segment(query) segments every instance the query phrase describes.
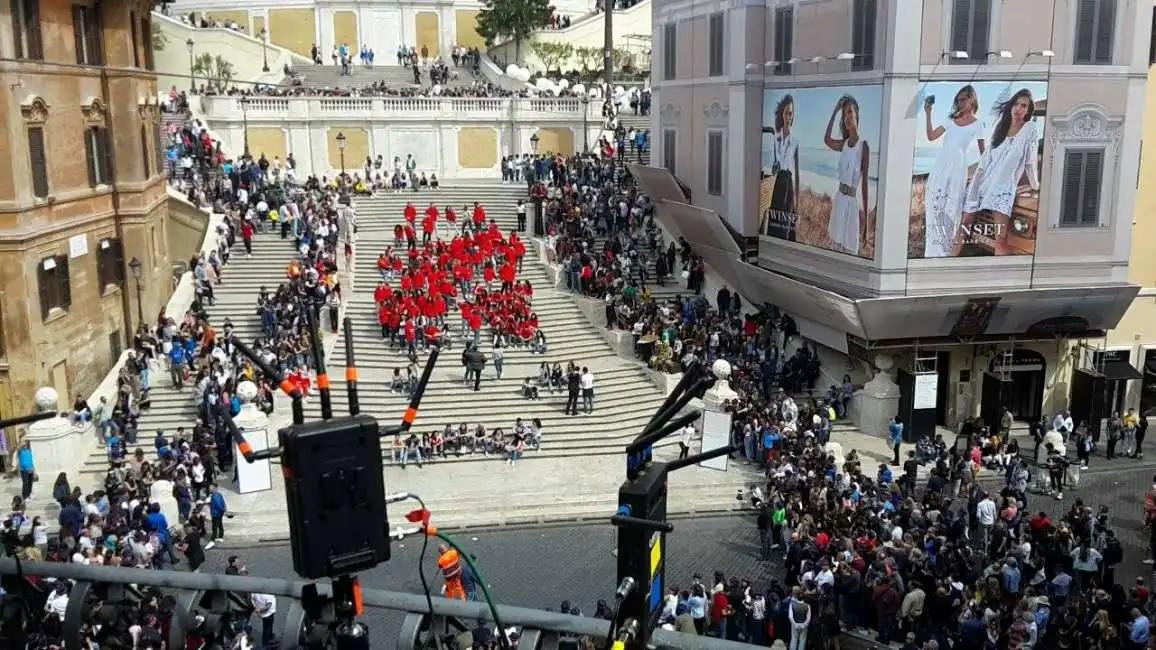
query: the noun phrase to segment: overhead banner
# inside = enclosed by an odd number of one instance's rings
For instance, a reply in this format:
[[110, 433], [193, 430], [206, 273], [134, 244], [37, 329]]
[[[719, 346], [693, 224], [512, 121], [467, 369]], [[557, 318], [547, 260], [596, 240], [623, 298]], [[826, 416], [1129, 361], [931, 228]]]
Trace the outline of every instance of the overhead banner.
[[874, 253], [881, 119], [882, 85], [866, 85], [765, 90], [760, 183], [760, 234], [871, 259]]
[[911, 189], [908, 258], [922, 258], [1023, 255], [1035, 254], [1048, 83], [1044, 82], [994, 81], [969, 83], [949, 82], [926, 83], [918, 99], [921, 108], [914, 122], [916, 140]]

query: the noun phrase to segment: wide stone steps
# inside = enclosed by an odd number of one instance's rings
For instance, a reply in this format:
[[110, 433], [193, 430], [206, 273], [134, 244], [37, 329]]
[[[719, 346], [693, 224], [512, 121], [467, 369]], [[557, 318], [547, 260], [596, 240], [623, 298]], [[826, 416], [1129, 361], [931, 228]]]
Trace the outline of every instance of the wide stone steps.
[[651, 125], [651, 116], [634, 115], [632, 111], [627, 108], [620, 112], [618, 116], [619, 124], [628, 130], [632, 128], [637, 129], [650, 129]]
[[[382, 82], [391, 87], [415, 86], [411, 68], [395, 65], [384, 65], [376, 64], [371, 68], [361, 65], [356, 57], [350, 75], [342, 75], [340, 68], [332, 64], [299, 66], [293, 71], [304, 75], [302, 86], [312, 88], [329, 88], [362, 86]], [[450, 87], [469, 86], [473, 81], [473, 73], [465, 68], [450, 68], [458, 73], [457, 79], [451, 78], [446, 85]], [[422, 86], [431, 86], [427, 67], [422, 67]], [[392, 56], [388, 61], [396, 61]], [[379, 61], [382, 54], [378, 53]]]
[[[415, 423], [415, 431], [441, 430], [446, 424], [483, 423], [490, 432], [499, 427], [510, 431], [517, 417], [542, 420], [546, 443], [542, 451], [527, 453], [527, 458], [620, 453], [623, 444], [647, 423], [664, 398], [637, 365], [618, 358], [566, 293], [547, 286], [547, 278], [533, 242], [527, 240], [527, 254], [518, 280], [529, 280], [535, 287], [533, 305], [547, 340], [547, 354], [535, 355], [523, 348], [506, 348], [504, 380], [496, 380], [492, 363], [487, 365], [479, 393], [464, 384], [460, 355], [463, 347], [461, 338], [452, 338], [452, 348], [443, 351]], [[412, 201], [420, 214], [433, 201], [443, 213], [447, 205], [459, 210], [478, 201], [506, 233], [516, 226], [516, 202], [526, 197], [525, 187], [491, 181], [455, 182], [437, 191], [391, 193], [354, 199], [358, 217], [358, 254], [355, 264], [356, 290], [346, 299], [346, 313], [353, 321], [353, 343], [361, 379], [359, 393], [363, 408], [389, 423], [400, 418], [408, 404], [408, 396], [388, 392], [393, 369], [406, 367], [409, 361], [403, 351], [382, 341], [372, 294], [380, 279], [375, 263], [379, 254], [394, 243], [393, 227], [402, 222], [405, 203]], [[565, 394], [540, 389], [540, 399], [534, 402], [520, 396], [523, 379], [537, 376], [542, 361], [587, 365], [595, 375], [595, 411], [592, 415], [564, 416]], [[330, 376], [344, 376], [344, 333], [340, 333], [330, 360]], [[335, 385], [333, 392], [339, 413], [345, 409], [345, 387]], [[485, 459], [483, 455], [455, 457], [452, 462]], [[452, 312], [448, 321], [456, 332], [461, 320]], [[482, 331], [483, 350], [489, 353], [490, 335]], [[311, 398], [306, 411], [319, 409], [317, 397]], [[419, 352], [418, 368], [424, 367], [425, 352]], [[387, 454], [391, 441], [384, 442]]]
[[[290, 242], [281, 241], [279, 235], [267, 233], [255, 234], [252, 256], [247, 258], [240, 240], [232, 251], [229, 263], [221, 271], [222, 282], [214, 287], [216, 305], [204, 305], [211, 323], [219, 328], [227, 317], [234, 325], [234, 335], [249, 343], [261, 335], [260, 321], [256, 313], [256, 301], [259, 288], [264, 285], [272, 289], [285, 279], [285, 269], [296, 254]], [[151, 451], [151, 441], [158, 429], [173, 432], [179, 425], [190, 429], [195, 424], [196, 412], [193, 402], [193, 388], [190, 381], [181, 391], [172, 389], [166, 363], [163, 373], [160, 366], [154, 365], [150, 392], [151, 408], [142, 412], [138, 422], [138, 445]], [[93, 450], [85, 461], [82, 473], [104, 473], [108, 466], [103, 449]], [[173, 314], [173, 318], [181, 318], [180, 314]]]

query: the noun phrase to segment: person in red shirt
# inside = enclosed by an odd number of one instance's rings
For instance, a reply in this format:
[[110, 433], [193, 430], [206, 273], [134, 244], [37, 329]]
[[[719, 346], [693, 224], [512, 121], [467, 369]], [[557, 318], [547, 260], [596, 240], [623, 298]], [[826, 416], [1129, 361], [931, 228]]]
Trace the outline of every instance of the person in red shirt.
[[501, 267], [499, 271], [499, 275], [502, 282], [502, 291], [505, 292], [511, 291], [516, 277], [516, 273], [514, 265], [506, 261]]
[[404, 211], [404, 217], [407, 223], [411, 225], [415, 223], [417, 214], [416, 208], [412, 202], [406, 204]]
[[390, 332], [391, 312], [389, 306], [385, 304], [381, 304], [378, 311], [378, 317], [381, 330], [382, 339], [390, 338], [391, 330]]
[[720, 638], [725, 638], [725, 623], [727, 618], [731, 613], [729, 600], [724, 590], [720, 590], [712, 595], [710, 611], [711, 627], [718, 634]]
[[475, 201], [473, 209], [473, 221], [476, 229], [480, 229], [486, 221], [486, 214], [483, 206], [479, 203]]
[[392, 297], [392, 288], [387, 285], [383, 280], [374, 291], [374, 300], [375, 304], [380, 305], [384, 303]]
[[431, 203], [425, 212], [422, 225], [423, 237], [423, 245], [429, 244], [433, 237], [439, 214], [438, 209], [435, 204]]
[[254, 228], [251, 222], [247, 219], [242, 222], [241, 231], [242, 236], [247, 258], [251, 257], [252, 247], [252, 241], [254, 233]]

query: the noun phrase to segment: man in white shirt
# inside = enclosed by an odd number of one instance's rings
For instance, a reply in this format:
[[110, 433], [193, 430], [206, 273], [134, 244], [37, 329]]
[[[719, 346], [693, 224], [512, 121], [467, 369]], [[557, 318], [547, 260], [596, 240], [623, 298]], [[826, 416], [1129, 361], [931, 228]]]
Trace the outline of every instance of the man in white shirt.
[[991, 531], [994, 525], [997, 512], [997, 508], [995, 503], [991, 498], [989, 494], [984, 493], [983, 498], [976, 506], [976, 516], [980, 531], [980, 540], [981, 548], [986, 552], [989, 544]]
[[1057, 414], [1054, 419], [1052, 428], [1060, 433], [1065, 443], [1068, 437], [1074, 430], [1074, 423], [1069, 413], [1065, 411]]
[[680, 447], [679, 459], [688, 457], [690, 446], [693, 441], [697, 436], [697, 430], [693, 424], [689, 424], [680, 431], [680, 439], [679, 443]]
[[[250, 600], [256, 615], [260, 617], [262, 626], [261, 647], [269, 647], [274, 637], [274, 625], [276, 610], [276, 596], [269, 594], [262, 594], [254, 593], [250, 595]], [[248, 574], [247, 569], [243, 571], [244, 576]]]
[[579, 384], [581, 390], [581, 394], [583, 402], [583, 409], [586, 414], [590, 414], [593, 409], [594, 387], [594, 377], [587, 367], [583, 367], [581, 373]]
[[69, 584], [65, 581], [58, 581], [52, 593], [50, 593], [45, 604], [44, 610], [46, 614], [56, 616], [59, 621], [63, 622], [67, 610], [69, 599]]

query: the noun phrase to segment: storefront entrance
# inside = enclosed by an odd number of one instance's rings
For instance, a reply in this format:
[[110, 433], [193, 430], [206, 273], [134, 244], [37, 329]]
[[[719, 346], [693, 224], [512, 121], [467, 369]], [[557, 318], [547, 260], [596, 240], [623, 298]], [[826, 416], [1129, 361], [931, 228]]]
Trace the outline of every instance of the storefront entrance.
[[1008, 407], [1017, 421], [1035, 421], [1041, 417], [1046, 376], [1046, 363], [1042, 354], [1034, 350], [1023, 348], [1018, 348], [1007, 354], [997, 355], [990, 363], [988, 372], [984, 374], [981, 407], [981, 412], [984, 422], [990, 427], [997, 429], [1003, 406]]
[[1089, 366], [1073, 373], [1070, 400], [1072, 418], [1077, 424], [1085, 423], [1093, 434], [1102, 433], [1112, 415], [1125, 413], [1128, 383], [1144, 376], [1130, 364], [1130, 352], [1126, 350], [1115, 351], [1091, 351], [1088, 360]]
[[1143, 374], [1140, 397], [1140, 412], [1146, 415], [1152, 416], [1156, 416], [1156, 349], [1144, 350], [1143, 365]]

